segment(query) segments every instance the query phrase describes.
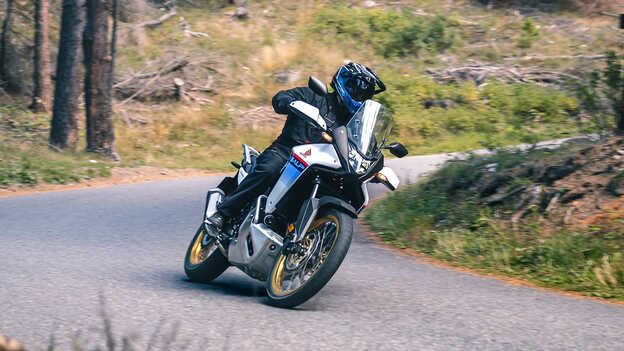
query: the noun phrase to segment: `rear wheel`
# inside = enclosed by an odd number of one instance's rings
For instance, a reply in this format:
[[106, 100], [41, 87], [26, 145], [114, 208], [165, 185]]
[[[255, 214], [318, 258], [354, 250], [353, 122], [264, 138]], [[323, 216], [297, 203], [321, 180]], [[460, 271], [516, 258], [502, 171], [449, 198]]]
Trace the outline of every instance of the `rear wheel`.
[[350, 216], [339, 210], [331, 208], [325, 211], [314, 220], [301, 242], [305, 252], [297, 253], [281, 254], [278, 258], [267, 283], [267, 290], [270, 304], [280, 307], [293, 307], [303, 303], [313, 296], [330, 280], [341, 264], [349, 248], [353, 233], [353, 220]]
[[215, 279], [219, 276], [229, 267], [229, 263], [227, 259], [219, 250], [217, 240], [206, 232], [203, 224], [197, 231], [187, 250], [184, 266], [185, 272], [190, 280], [202, 283], [207, 283]]

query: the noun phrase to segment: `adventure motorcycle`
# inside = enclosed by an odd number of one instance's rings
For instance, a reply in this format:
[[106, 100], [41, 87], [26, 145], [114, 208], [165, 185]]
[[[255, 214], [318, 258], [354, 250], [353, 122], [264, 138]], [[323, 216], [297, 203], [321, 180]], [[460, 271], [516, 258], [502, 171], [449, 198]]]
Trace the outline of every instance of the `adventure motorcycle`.
[[[217, 188], [208, 191], [204, 213], [204, 220], [188, 247], [184, 265], [187, 276], [193, 281], [207, 283], [218, 277], [232, 264], [253, 278], [265, 281], [270, 304], [281, 307], [291, 307], [301, 304], [313, 296], [330, 280], [341, 264], [349, 248], [353, 233], [353, 222], [369, 202], [367, 183], [382, 183], [392, 190], [396, 190], [400, 182], [393, 170], [384, 166], [383, 148], [398, 157], [406, 156], [408, 150], [398, 142], [385, 146], [393, 121], [390, 111], [377, 102], [367, 99], [346, 125], [328, 129], [317, 108], [301, 101], [290, 103], [290, 110], [321, 130], [326, 143], [293, 146], [290, 158], [282, 170], [280, 178], [272, 188], [242, 210], [239, 216], [231, 219], [219, 233], [204, 221], [215, 213], [219, 203], [234, 190], [253, 168], [258, 152], [249, 146], [243, 145], [244, 156], [241, 164], [231, 163], [239, 169], [235, 177], [226, 177]], [[326, 84], [311, 76], [308, 85], [315, 93], [323, 96], [327, 94]]]

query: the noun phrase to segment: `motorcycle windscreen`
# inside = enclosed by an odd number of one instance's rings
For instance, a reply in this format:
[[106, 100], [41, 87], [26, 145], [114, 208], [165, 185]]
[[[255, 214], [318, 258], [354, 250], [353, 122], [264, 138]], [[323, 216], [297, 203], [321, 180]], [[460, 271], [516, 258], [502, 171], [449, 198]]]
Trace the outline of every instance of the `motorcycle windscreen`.
[[308, 166], [308, 164], [300, 158], [294, 154], [292, 154], [281, 175], [268, 197], [265, 212], [268, 214], [273, 212], [277, 204], [280, 200], [298, 179]]

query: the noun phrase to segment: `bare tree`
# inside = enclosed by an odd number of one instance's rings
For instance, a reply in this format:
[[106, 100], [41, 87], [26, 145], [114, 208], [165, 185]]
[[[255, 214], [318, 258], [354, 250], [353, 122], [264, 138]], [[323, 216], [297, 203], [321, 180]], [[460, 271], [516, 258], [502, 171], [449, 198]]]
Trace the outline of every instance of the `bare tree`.
[[76, 114], [78, 110], [78, 103], [80, 92], [80, 81], [81, 65], [79, 64], [81, 39], [82, 30], [84, 26], [84, 0], [63, 0], [59, 49], [57, 63], [55, 91], [50, 137], [50, 145], [55, 148], [68, 149], [75, 149], [77, 140], [77, 125]]
[[[11, 17], [13, 10], [13, 0], [7, 0], [5, 5], [5, 16], [2, 23], [2, 31], [0, 34], [0, 79], [1, 83], [6, 84], [10, 83], [9, 75], [8, 70], [8, 45], [10, 26]], [[12, 90], [10, 86], [7, 86], [8, 90]]]
[[87, 151], [102, 154], [116, 160], [120, 159], [114, 148], [114, 135], [112, 115], [112, 96], [111, 81], [113, 59], [110, 55], [108, 42], [109, 30], [107, 4], [106, 0], [87, 0], [87, 17], [83, 38], [83, 44], [85, 71], [85, 98], [87, 122]]
[[30, 108], [37, 112], [45, 111], [49, 111], [52, 103], [52, 85], [50, 75], [50, 58], [48, 28], [48, 12], [49, 4], [48, 0], [35, 0], [35, 15], [34, 56], [33, 84], [34, 88], [32, 100]]

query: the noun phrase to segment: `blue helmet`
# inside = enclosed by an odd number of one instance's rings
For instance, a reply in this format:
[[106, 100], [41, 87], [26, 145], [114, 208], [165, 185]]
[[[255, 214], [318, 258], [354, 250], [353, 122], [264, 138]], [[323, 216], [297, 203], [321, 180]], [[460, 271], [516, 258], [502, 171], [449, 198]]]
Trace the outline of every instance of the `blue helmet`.
[[[332, 88], [337, 92], [339, 98], [350, 113], [355, 113], [365, 100], [371, 99], [376, 94], [385, 91], [385, 85], [371, 69], [358, 63], [351, 62], [341, 66], [334, 76], [331, 83]], [[375, 88], [379, 85], [379, 89]]]

